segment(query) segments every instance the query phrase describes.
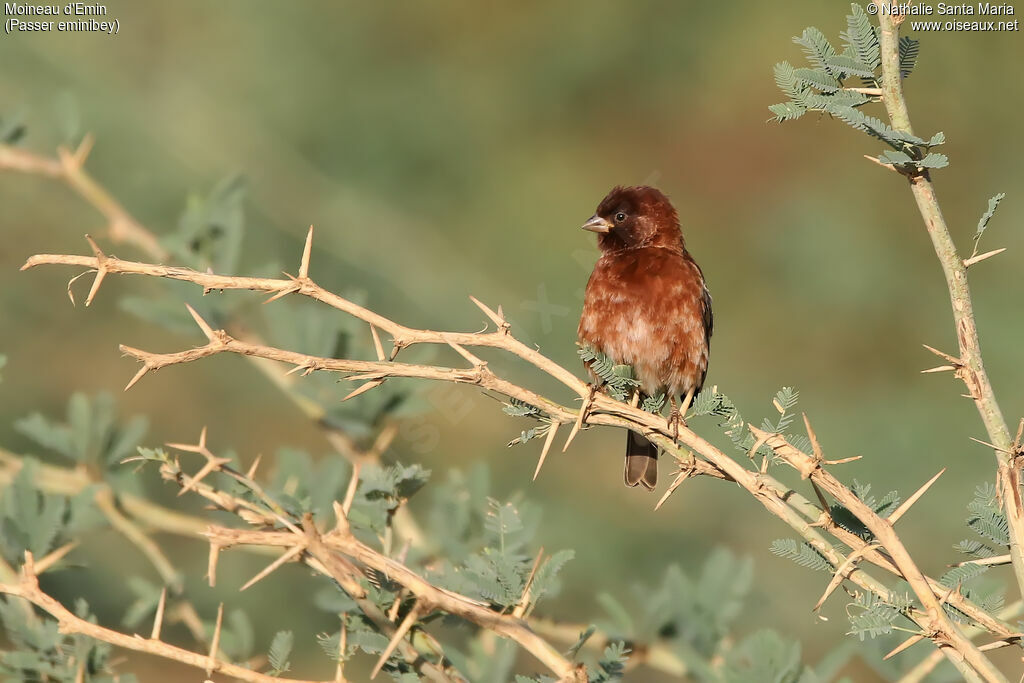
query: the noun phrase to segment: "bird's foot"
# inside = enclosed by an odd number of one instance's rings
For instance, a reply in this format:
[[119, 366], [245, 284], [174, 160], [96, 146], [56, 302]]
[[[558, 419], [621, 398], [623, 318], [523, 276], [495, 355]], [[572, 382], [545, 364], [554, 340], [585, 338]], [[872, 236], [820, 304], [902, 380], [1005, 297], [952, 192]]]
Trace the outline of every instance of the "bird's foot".
[[687, 427], [685, 416], [691, 405], [695, 394], [695, 390], [691, 388], [686, 394], [682, 401], [682, 405], [677, 407], [674, 396], [670, 398], [671, 411], [668, 420], [669, 429], [672, 430], [673, 440], [678, 441], [679, 426]]
[[673, 441], [678, 441], [679, 431], [680, 425], [686, 428], [687, 424], [682, 414], [677, 408], [673, 407], [667, 419], [667, 427], [672, 436]]
[[592, 408], [595, 396], [602, 387], [596, 383], [587, 383], [588, 391], [586, 396], [583, 400], [580, 410], [578, 421], [582, 428]]

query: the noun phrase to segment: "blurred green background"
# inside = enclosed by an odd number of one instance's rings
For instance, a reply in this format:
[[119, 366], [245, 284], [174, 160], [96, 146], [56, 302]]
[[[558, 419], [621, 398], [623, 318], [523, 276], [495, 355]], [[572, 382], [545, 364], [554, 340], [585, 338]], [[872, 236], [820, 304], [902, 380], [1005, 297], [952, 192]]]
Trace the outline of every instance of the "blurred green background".
[[[0, 117], [26, 112], [28, 148], [51, 156], [58, 145], [92, 131], [98, 140], [88, 168], [142, 223], [160, 233], [176, 225], [190, 192], [206, 193], [220, 178], [240, 171], [248, 180], [242, 274], [276, 261], [294, 273], [307, 225], [318, 226], [311, 274], [330, 289], [364, 291], [368, 305], [403, 324], [476, 331], [484, 320], [467, 295], [504, 307], [515, 333], [564, 365], [578, 369], [574, 340], [584, 284], [597, 253], [592, 236], [577, 229], [612, 185], [652, 183], [666, 191], [679, 209], [688, 246], [704, 269], [714, 298], [716, 323], [708, 382], [731, 396], [748, 419], [760, 421], [780, 385], [795, 386], [829, 457], [865, 456], [839, 473], [907, 494], [944, 466], [948, 472], [900, 525], [909, 548], [932, 575], [957, 559], [950, 546], [967, 535], [961, 522], [975, 486], [993, 478], [992, 453], [967, 437], [986, 438], [975, 409], [949, 375], [919, 375], [937, 362], [920, 344], [953, 351], [956, 343], [942, 274], [904, 181], [861, 158], [882, 151], [883, 144], [815, 114], [782, 126], [768, 123], [767, 105], [784, 100], [771, 81], [774, 62], [803, 60], [790, 37], [815, 24], [838, 44], [846, 3], [519, 2], [509, 3], [189, 2], [106, 4], [120, 34], [23, 34], [0, 36]], [[583, 433], [565, 455], [553, 453], [537, 482], [530, 482], [539, 446], [504, 447], [525, 426], [469, 387], [425, 386], [432, 409], [402, 427], [391, 456], [424, 463], [441, 479], [449, 469], [487, 461], [501, 496], [520, 490], [545, 508], [541, 545], [576, 549], [561, 596], [542, 605], [542, 613], [585, 622], [601, 613], [592, 596], [603, 590], [624, 597], [630, 581], [656, 581], [670, 562], [695, 572], [710, 549], [721, 544], [756, 561], [755, 591], [739, 630], [772, 627], [803, 641], [811, 662], [838, 642], [847, 626], [840, 597], [829, 602], [822, 622], [810, 610], [827, 580], [768, 553], [768, 544], [788, 530], [737, 487], [712, 481], [690, 481], [656, 514], [655, 496], [621, 486], [622, 435], [599, 427]], [[1018, 33], [925, 33], [917, 69], [905, 85], [917, 133], [945, 132], [951, 166], [936, 173], [938, 195], [958, 245], [965, 251], [989, 196], [1009, 193], [982, 245], [1010, 251], [970, 271], [986, 363], [1009, 423], [1024, 413], [1021, 191], [1022, 36]], [[88, 253], [82, 233], [103, 234], [104, 219], [59, 182], [7, 172], [0, 176], [0, 349], [10, 357], [0, 389], [0, 442], [16, 452], [33, 450], [10, 422], [34, 410], [59, 415], [73, 390], [119, 392], [136, 369], [116, 348], [117, 343], [166, 352], [200, 344], [199, 334], [171, 335], [120, 310], [118, 297], [158, 291], [167, 284], [127, 278], [108, 280], [92, 309], [70, 307], [64, 292], [70, 269], [16, 270], [33, 252]], [[152, 417], [151, 443], [191, 440], [204, 424], [220, 448], [234, 448], [247, 459], [288, 444], [328, 453], [320, 433], [249, 364], [221, 356], [147, 377], [123, 400], [121, 412]], [[206, 548], [198, 543], [170, 542], [201, 604], [226, 595], [269, 619], [263, 642], [278, 628], [325, 629], [313, 616], [278, 608], [303, 582], [276, 576], [243, 598], [202, 586]], [[493, 365], [545, 391], [557, 389], [541, 376], [491, 353]], [[175, 680], [180, 671], [145, 659], [142, 680]], [[691, 426], [722, 444], [715, 422], [703, 418]], [[225, 557], [247, 576], [252, 559]], [[874, 680], [866, 668], [853, 668], [858, 680]], [[110, 615], [124, 606], [111, 594]], [[312, 662], [298, 673], [318, 675]]]

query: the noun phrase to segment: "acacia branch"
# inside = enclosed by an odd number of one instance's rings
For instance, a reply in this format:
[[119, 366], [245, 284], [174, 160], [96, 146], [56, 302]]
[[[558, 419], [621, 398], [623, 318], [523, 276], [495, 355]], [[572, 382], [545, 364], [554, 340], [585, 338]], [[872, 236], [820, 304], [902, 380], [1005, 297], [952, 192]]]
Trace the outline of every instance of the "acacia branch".
[[264, 674], [220, 660], [208, 654], [200, 654], [171, 645], [157, 638], [144, 638], [138, 634], [130, 635], [108, 629], [76, 616], [55, 599], [42, 591], [39, 587], [35, 565], [31, 553], [26, 552], [25, 562], [22, 567], [20, 581], [16, 584], [0, 584], [0, 593], [22, 598], [37, 606], [57, 619], [62, 634], [80, 634], [130, 650], [150, 654], [205, 670], [208, 674], [215, 672], [243, 681], [255, 683], [312, 683], [316, 682], [281, 678]]
[[[216, 289], [247, 289], [274, 293], [272, 300], [291, 293], [306, 296], [331, 305], [393, 335], [394, 345], [390, 360], [371, 361], [315, 357], [235, 339], [222, 330], [215, 330], [193, 313], [209, 343], [201, 347], [173, 354], [156, 354], [127, 347], [121, 349], [144, 363], [132, 384], [150, 370], [191, 361], [224, 352], [260, 357], [287, 363], [307, 373], [323, 369], [347, 374], [349, 378], [378, 384], [390, 377], [411, 377], [477, 385], [536, 406], [552, 423], [599, 424], [627, 427], [645, 435], [684, 463], [698, 462], [675, 443], [664, 419], [601, 394], [591, 396], [586, 384], [559, 365], [513, 338], [502, 315], [475, 301], [498, 326], [496, 333], [457, 333], [410, 329], [321, 288], [308, 277], [310, 231], [299, 272], [305, 277], [283, 279], [235, 277], [122, 260], [104, 256], [38, 255], [29, 258], [23, 268], [46, 264], [78, 265], [110, 273], [125, 273], [164, 277], [191, 282], [209, 291]], [[965, 676], [977, 679], [976, 671], [989, 681], [1005, 680], [978, 649], [946, 618], [932, 583], [919, 571], [894, 532], [869, 517], [875, 513], [863, 506], [852, 492], [824, 471], [822, 462], [805, 455], [796, 467], [806, 476], [857, 512], [870, 518], [863, 520], [892, 558], [898, 573], [909, 580], [926, 612], [910, 611], [909, 615]], [[835, 567], [843, 567], [845, 578], [888, 601], [894, 598], [890, 590], [844, 556], [785, 500], [786, 492], [778, 490], [764, 473], [748, 469], [684, 426], [677, 433], [683, 445], [706, 460], [700, 472], [735, 481], [802, 536]], [[495, 375], [482, 360], [465, 350], [466, 346], [500, 348], [521, 358], [554, 377], [587, 401], [585, 409], [577, 412]], [[447, 344], [474, 366], [463, 368], [395, 363], [392, 359], [400, 349], [418, 343]], [[873, 549], [860, 546], [858, 555], [869, 556]]]
[[[25, 270], [43, 264], [77, 265], [96, 270], [98, 275], [102, 273], [138, 274], [186, 281], [202, 286], [205, 291], [236, 289], [260, 291], [282, 296], [293, 293], [314, 299], [351, 315], [391, 334], [393, 338], [392, 361], [403, 348], [419, 344], [441, 344], [452, 346], [490, 347], [503, 349], [525, 360], [558, 380], [583, 398], [588, 393], [588, 385], [573, 374], [509, 334], [508, 324], [501, 316], [488, 309], [484, 311], [493, 319], [501, 321], [497, 331], [490, 333], [439, 332], [406, 327], [321, 287], [308, 277], [289, 277], [283, 279], [227, 276], [200, 272], [187, 268], [132, 262], [101, 254], [91, 257], [69, 255], [39, 254], [29, 258], [21, 269]], [[313, 231], [311, 227], [306, 241], [312, 238]]]
[[1002, 675], [980, 651], [952, 622], [945, 613], [940, 600], [900, 539], [891, 523], [877, 514], [849, 489], [820, 467], [820, 461], [791, 445], [782, 435], [767, 433], [751, 425], [750, 431], [785, 461], [826, 491], [851, 512], [870, 530], [877, 542], [884, 548], [927, 612], [927, 619], [924, 624], [926, 636], [931, 638], [963, 675], [974, 671], [990, 681], [1006, 680]]
[[[205, 519], [175, 511], [128, 493], [118, 493], [118, 500], [124, 512], [148, 529], [194, 539], [203, 536], [209, 525]], [[855, 551], [863, 551], [867, 545], [863, 539], [835, 524], [828, 515], [797, 492], [768, 475], [760, 475], [767, 495], [776, 501], [785, 501], [807, 520], [806, 531], [822, 528]], [[51, 494], [74, 496], [94, 483], [83, 470], [38, 463], [32, 484], [40, 490]], [[993, 635], [1004, 638], [1014, 635], [1016, 631], [1003, 620], [990, 615], [958, 592], [951, 593], [934, 578], [925, 577], [936, 596], [947, 596], [947, 602], [964, 613]], [[656, 643], [634, 643], [634, 652], [649, 666], [676, 675], [686, 667], [672, 652]], [[538, 633], [572, 643], [585, 628], [539, 619], [529, 619], [530, 626]], [[0, 485], [8, 485], [21, 471], [22, 459], [13, 454], [0, 450]], [[900, 576], [899, 570], [883, 552], [876, 549], [863, 553], [864, 559], [894, 575]], [[870, 584], [871, 577], [859, 570], [854, 575], [855, 583], [884, 598], [888, 589], [882, 583]], [[225, 509], [237, 511], [240, 505], [225, 502], [214, 490], [200, 487], [196, 492]], [[274, 549], [268, 546], [244, 545], [243, 549], [260, 555], [275, 554]], [[823, 538], [812, 536], [816, 547], [827, 552], [829, 545]], [[358, 459], [372, 456], [372, 448], [370, 454], [353, 451], [349, 455]], [[179, 472], [171, 470], [166, 472], [167, 478], [178, 480]], [[588, 641], [588, 646], [596, 647], [602, 640], [596, 636]], [[830, 555], [838, 562], [841, 555]], [[351, 443], [346, 448], [355, 449]]]
[[[949, 292], [960, 354], [955, 363], [956, 373], [964, 382], [979, 412], [993, 446], [998, 466], [998, 485], [1010, 532], [1010, 555], [1020, 595], [1024, 596], [1024, 512], [1020, 491], [1020, 444], [1014, 443], [984, 367], [971, 296], [967, 278], [967, 268], [958, 253], [941, 210], [927, 168], [907, 175], [912, 192], [943, 271]], [[880, 43], [883, 95], [883, 101], [894, 129], [913, 134], [912, 127], [903, 88], [899, 62], [899, 28], [903, 16], [881, 10], [879, 17], [881, 30]]]
[[[276, 503], [264, 495], [252, 479], [229, 468], [226, 459], [217, 457], [205, 447], [205, 430], [198, 446], [171, 445], [175, 448], [203, 455], [207, 462], [196, 476], [191, 476], [182, 471], [177, 459], [165, 458], [160, 470], [161, 476], [180, 485], [182, 491], [192, 491], [224, 510], [236, 514], [259, 530], [242, 530], [216, 526], [207, 526], [202, 534], [211, 545], [209, 578], [212, 586], [216, 575], [216, 558], [221, 550], [236, 545], [290, 548], [282, 557], [297, 558], [304, 552], [303, 558], [312, 568], [333, 578], [357, 604], [366, 616], [388, 637], [394, 637], [397, 630], [391, 619], [370, 599], [358, 579], [363, 574], [356, 565], [372, 569], [388, 577], [416, 596], [422, 611], [442, 610], [514, 641], [551, 669], [562, 680], [575, 682], [582, 673], [549, 644], [533, 632], [524, 620], [490, 610], [485, 604], [454, 592], [434, 586], [404, 565], [358, 541], [352, 533], [346, 518], [347, 511], [344, 503], [335, 505], [336, 528], [325, 535], [315, 527], [309, 514], [302, 519], [300, 528], [275, 511]], [[460, 680], [456, 675], [424, 659], [410, 643], [399, 637], [396, 643], [400, 653], [429, 679], [441, 681]], [[266, 500], [266, 508], [204, 482], [207, 473], [219, 471], [235, 479]], [[280, 559], [248, 582], [243, 589], [267, 575], [283, 563]], [[266, 531], [279, 523], [287, 527], [287, 531]]]
[[439, 610], [458, 616], [482, 628], [514, 641], [536, 657], [561, 678], [576, 680], [577, 668], [547, 642], [535, 633], [523, 619], [494, 611], [478, 601], [433, 585], [402, 564], [365, 545], [348, 532], [332, 531], [322, 535], [308, 520], [304, 524], [306, 540], [289, 531], [262, 531], [210, 526], [205, 533], [210, 542], [222, 549], [237, 545], [250, 545], [291, 548], [308, 541], [311, 554], [322, 562], [332, 577], [337, 578], [350, 575], [351, 570], [331, 568], [329, 562], [340, 554], [363, 566], [380, 572], [407, 589], [416, 599], [422, 613]]
[[[118, 493], [118, 501], [124, 512], [148, 530], [176, 535], [191, 539], [201, 538], [208, 541], [209, 522], [203, 518], [179, 512], [128, 493]], [[84, 470], [38, 463], [32, 485], [44, 493], [73, 497], [95, 483]], [[686, 666], [670, 649], [656, 643], [632, 643], [636, 655], [643, 657], [643, 663], [670, 674], [681, 675]], [[526, 621], [536, 633], [546, 637], [552, 637], [570, 644], [586, 629], [586, 625], [563, 624], [547, 619], [530, 618]], [[0, 449], [0, 487], [9, 485], [21, 470], [24, 461], [18, 456]], [[239, 504], [227, 502], [212, 489], [199, 486], [195, 491], [220, 507], [236, 511], [241, 508]], [[276, 547], [251, 544], [239, 545], [242, 550], [259, 555], [277, 555]], [[587, 641], [587, 647], [594, 648], [600, 641], [601, 649], [611, 641], [605, 636], [596, 636]], [[0, 571], [0, 581], [16, 582], [17, 574], [11, 567], [8, 572]], [[167, 469], [166, 478], [187, 482], [182, 472]], [[359, 458], [370, 458], [374, 456], [372, 448], [370, 453], [353, 452]]]
[[[910, 670], [905, 673], [896, 683], [921, 683], [942, 661], [942, 654], [937, 650], [929, 654]], [[1007, 619], [1019, 616], [1024, 610], [1024, 601], [1018, 601], [1004, 608], [1000, 613], [1000, 618]], [[982, 646], [981, 650], [994, 649], [1003, 644], [1004, 640]], [[975, 627], [968, 627], [964, 630], [972, 637], [977, 635], [982, 631]]]

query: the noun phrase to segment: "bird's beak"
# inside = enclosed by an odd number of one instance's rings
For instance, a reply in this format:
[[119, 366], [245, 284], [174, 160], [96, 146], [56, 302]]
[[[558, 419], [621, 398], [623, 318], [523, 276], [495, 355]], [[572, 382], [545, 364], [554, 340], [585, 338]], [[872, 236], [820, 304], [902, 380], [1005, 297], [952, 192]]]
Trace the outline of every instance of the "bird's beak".
[[608, 233], [613, 228], [613, 224], [608, 220], [596, 214], [595, 214], [582, 225], [582, 229], [597, 233]]

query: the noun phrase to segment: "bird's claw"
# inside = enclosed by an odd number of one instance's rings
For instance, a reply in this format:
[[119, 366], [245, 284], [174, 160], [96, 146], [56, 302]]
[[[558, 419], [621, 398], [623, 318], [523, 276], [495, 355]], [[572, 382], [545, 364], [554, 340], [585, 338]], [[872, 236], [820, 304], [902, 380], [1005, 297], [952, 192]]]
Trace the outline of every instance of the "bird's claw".
[[667, 421], [668, 432], [670, 430], [673, 441], [678, 441], [680, 426], [686, 427], [687, 425], [686, 421], [679, 410], [674, 407], [669, 414]]

